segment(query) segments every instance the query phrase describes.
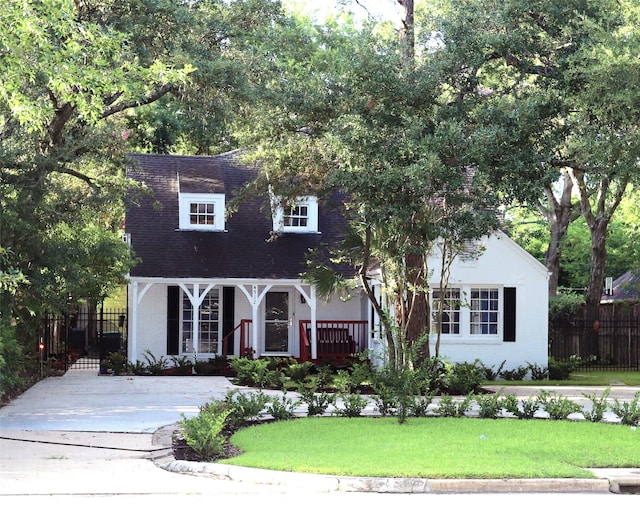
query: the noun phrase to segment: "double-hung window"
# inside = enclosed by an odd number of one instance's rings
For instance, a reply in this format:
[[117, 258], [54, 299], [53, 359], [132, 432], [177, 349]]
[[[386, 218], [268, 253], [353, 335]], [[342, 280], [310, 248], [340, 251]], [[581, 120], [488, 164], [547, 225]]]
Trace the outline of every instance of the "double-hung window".
[[441, 310], [440, 333], [453, 342], [464, 337], [470, 337], [477, 340], [515, 342], [517, 336], [516, 309], [516, 287], [483, 286], [457, 286], [445, 290], [433, 289], [431, 293], [432, 323], [432, 332], [438, 333], [438, 315]]
[[440, 326], [440, 330], [441, 334], [460, 334], [460, 288], [448, 288], [445, 290], [435, 289], [432, 293], [432, 305], [433, 331], [438, 332], [438, 319], [441, 311]]
[[317, 198], [309, 196], [307, 197], [298, 197], [295, 201], [283, 205], [281, 201], [276, 198], [273, 201], [273, 226], [274, 232], [309, 233], [318, 233], [318, 207]]
[[475, 335], [495, 335], [499, 334], [499, 315], [500, 305], [498, 288], [472, 288], [470, 296], [470, 334]]
[[180, 193], [179, 198], [179, 226], [181, 230], [223, 231], [225, 223], [225, 194], [197, 193]]

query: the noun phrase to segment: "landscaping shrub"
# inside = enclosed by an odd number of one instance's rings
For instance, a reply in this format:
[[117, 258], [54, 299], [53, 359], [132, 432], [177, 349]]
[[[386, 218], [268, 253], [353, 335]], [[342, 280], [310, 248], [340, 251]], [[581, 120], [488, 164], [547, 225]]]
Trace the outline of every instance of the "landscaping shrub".
[[433, 400], [434, 394], [431, 392], [424, 395], [414, 397], [412, 401], [409, 406], [409, 415], [413, 417], [426, 417], [429, 411], [429, 407]]
[[479, 368], [480, 367], [484, 374], [485, 379], [489, 381], [493, 381], [497, 380], [501, 373], [503, 368], [506, 363], [506, 360], [503, 360], [501, 364], [498, 366], [497, 370], [494, 370], [495, 366], [489, 367], [478, 361]]
[[478, 415], [482, 418], [487, 418], [494, 419], [500, 416], [503, 410], [507, 410], [513, 407], [513, 401], [515, 398], [515, 403], [517, 408], [517, 398], [513, 395], [501, 396], [501, 391], [493, 394], [476, 395], [475, 400], [479, 407]]
[[240, 385], [252, 386], [260, 388], [279, 387], [282, 382], [283, 374], [279, 367], [280, 361], [272, 358], [253, 359], [241, 357], [230, 360], [230, 369], [234, 372], [236, 383]]
[[554, 420], [565, 420], [570, 414], [580, 412], [582, 411], [582, 407], [578, 404], [565, 397], [555, 395], [546, 391], [542, 391], [538, 397], [538, 402], [549, 415], [550, 418]]
[[273, 419], [277, 421], [290, 420], [295, 418], [295, 409], [302, 403], [298, 400], [294, 400], [287, 397], [286, 392], [284, 392], [282, 397], [275, 396], [271, 398], [266, 409], [266, 412], [271, 415]]
[[518, 381], [523, 380], [526, 376], [529, 370], [530, 369], [526, 366], [521, 365], [511, 370], [501, 370], [500, 375], [504, 380], [511, 381]]
[[454, 400], [452, 396], [445, 394], [440, 397], [438, 405], [435, 410], [436, 414], [446, 417], [462, 417], [470, 410], [473, 399], [473, 395], [469, 395], [460, 400]]
[[546, 367], [541, 367], [536, 364], [528, 363], [528, 368], [531, 373], [531, 380], [546, 380], [549, 375], [549, 369]]
[[599, 398], [596, 393], [591, 394], [583, 393], [583, 396], [591, 400], [592, 405], [589, 411], [585, 406], [582, 412], [586, 420], [593, 422], [598, 422], [602, 420], [608, 407], [607, 399], [611, 390], [608, 387]]
[[217, 402], [206, 404], [200, 408], [199, 414], [188, 419], [183, 413], [182, 419], [179, 423], [185, 440], [190, 447], [205, 461], [211, 461], [216, 459], [223, 455], [226, 438], [223, 432], [226, 424], [226, 419], [232, 411], [223, 403], [225, 402]]
[[450, 369], [440, 380], [441, 391], [448, 394], [457, 395], [464, 395], [477, 392], [480, 388], [484, 379], [484, 374], [480, 365], [477, 361], [473, 363], [461, 363], [450, 366]]
[[549, 357], [549, 379], [554, 380], [568, 380], [572, 371], [573, 373], [580, 363], [580, 358], [577, 356], [572, 356], [566, 361], [559, 361], [552, 357]]
[[230, 428], [234, 429], [244, 424], [244, 423], [258, 420], [270, 399], [261, 391], [253, 393], [242, 393], [237, 390], [232, 390], [227, 393], [224, 401], [231, 412], [227, 418], [227, 422]]
[[290, 379], [296, 383], [302, 383], [307, 380], [313, 367], [312, 363], [308, 361], [298, 363], [293, 360], [284, 370], [285, 375], [287, 375]]
[[519, 419], [532, 419], [538, 411], [540, 407], [538, 397], [532, 397], [521, 400], [519, 406], [518, 399], [513, 395], [507, 395], [504, 405], [506, 411], [513, 414]]
[[342, 407], [335, 410], [335, 414], [339, 416], [348, 417], [360, 417], [368, 403], [367, 399], [357, 393], [349, 394], [342, 393], [338, 395], [342, 401]]
[[640, 425], [640, 391], [634, 395], [633, 401], [626, 402], [615, 399], [614, 404], [611, 405], [611, 410], [620, 420], [623, 425], [628, 425], [635, 426]]
[[164, 356], [160, 356], [160, 358], [156, 358], [148, 348], [143, 354], [146, 364], [145, 370], [148, 375], [154, 375], [152, 376], [162, 375], [164, 370], [168, 367], [168, 360]]
[[420, 370], [414, 370], [409, 368], [395, 369], [385, 367], [381, 369], [377, 369], [372, 372], [371, 385], [373, 390], [376, 394], [374, 398], [378, 410], [382, 416], [395, 415], [402, 424], [411, 413], [411, 410], [416, 408], [416, 399], [429, 391], [430, 381], [424, 376], [424, 372]]
[[316, 416], [323, 415], [330, 405], [335, 405], [335, 398], [334, 394], [323, 391], [318, 393], [316, 386], [311, 387], [299, 386], [298, 391], [301, 397], [301, 401], [307, 406], [307, 416]]
[[0, 321], [0, 399], [11, 397], [24, 387], [25, 381], [22, 375], [26, 374], [25, 370], [27, 367], [24, 349], [16, 339], [12, 328]]

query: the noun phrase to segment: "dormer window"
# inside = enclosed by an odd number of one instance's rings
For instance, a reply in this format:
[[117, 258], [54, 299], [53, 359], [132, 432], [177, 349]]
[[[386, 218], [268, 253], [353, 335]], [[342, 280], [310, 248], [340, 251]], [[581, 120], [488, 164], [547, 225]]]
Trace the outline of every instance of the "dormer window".
[[311, 196], [298, 198], [293, 202], [284, 206], [279, 201], [275, 200], [273, 210], [273, 226], [275, 232], [314, 233], [318, 233], [318, 209], [317, 198]]
[[181, 230], [223, 231], [225, 224], [225, 198], [224, 194], [194, 193], [180, 193], [180, 213], [179, 226]]

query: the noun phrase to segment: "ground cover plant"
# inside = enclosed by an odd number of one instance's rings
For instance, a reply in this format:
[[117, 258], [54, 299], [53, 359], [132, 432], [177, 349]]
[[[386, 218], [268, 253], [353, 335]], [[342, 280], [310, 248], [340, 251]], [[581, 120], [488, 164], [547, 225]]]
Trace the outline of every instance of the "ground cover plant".
[[223, 461], [228, 464], [287, 471], [380, 477], [470, 478], [536, 478], [571, 477], [588, 478], [594, 476], [585, 468], [619, 466], [640, 467], [640, 430], [618, 424], [566, 421], [460, 418], [447, 417], [415, 418], [402, 424], [389, 417], [371, 418], [315, 417], [286, 422], [275, 422], [240, 430], [231, 439], [242, 452], [239, 456]]

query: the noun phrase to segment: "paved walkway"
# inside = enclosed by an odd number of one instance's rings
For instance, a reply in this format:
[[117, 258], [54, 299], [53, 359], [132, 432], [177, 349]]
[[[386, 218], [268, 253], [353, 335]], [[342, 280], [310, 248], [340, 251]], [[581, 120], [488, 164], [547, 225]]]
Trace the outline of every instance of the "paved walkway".
[[[136, 466], [142, 477], [154, 474], [157, 482], [157, 470], [180, 475], [206, 475], [220, 481], [272, 485], [295, 485], [327, 491], [355, 491], [433, 493], [466, 492], [600, 492], [617, 491], [619, 486], [640, 492], [640, 469], [615, 469], [598, 471], [595, 479], [497, 480], [462, 480], [343, 478], [328, 476], [286, 473], [239, 468], [221, 464], [211, 464], [176, 461], [171, 454], [171, 438], [176, 423], [183, 417], [197, 414], [200, 406], [211, 400], [223, 398], [234, 386], [226, 377], [177, 377], [99, 376], [93, 371], [71, 371], [62, 377], [48, 378], [38, 383], [0, 410], [0, 495], [15, 492], [30, 481], [39, 481], [39, 472], [46, 471], [48, 467], [82, 461], [80, 474], [88, 480], [92, 470], [97, 472], [90, 485], [107, 484], [104, 467], [95, 467], [91, 460], [113, 464], [122, 459], [140, 459]], [[496, 386], [495, 390], [527, 397], [538, 393], [540, 388], [506, 387]], [[581, 388], [546, 388], [578, 401], [585, 400]], [[613, 387], [610, 398], [631, 399], [640, 388]], [[117, 471], [111, 476], [126, 487], [127, 479]], [[602, 393], [605, 388], [589, 388], [590, 393]], [[45, 492], [47, 484], [40, 483], [38, 492]]]

